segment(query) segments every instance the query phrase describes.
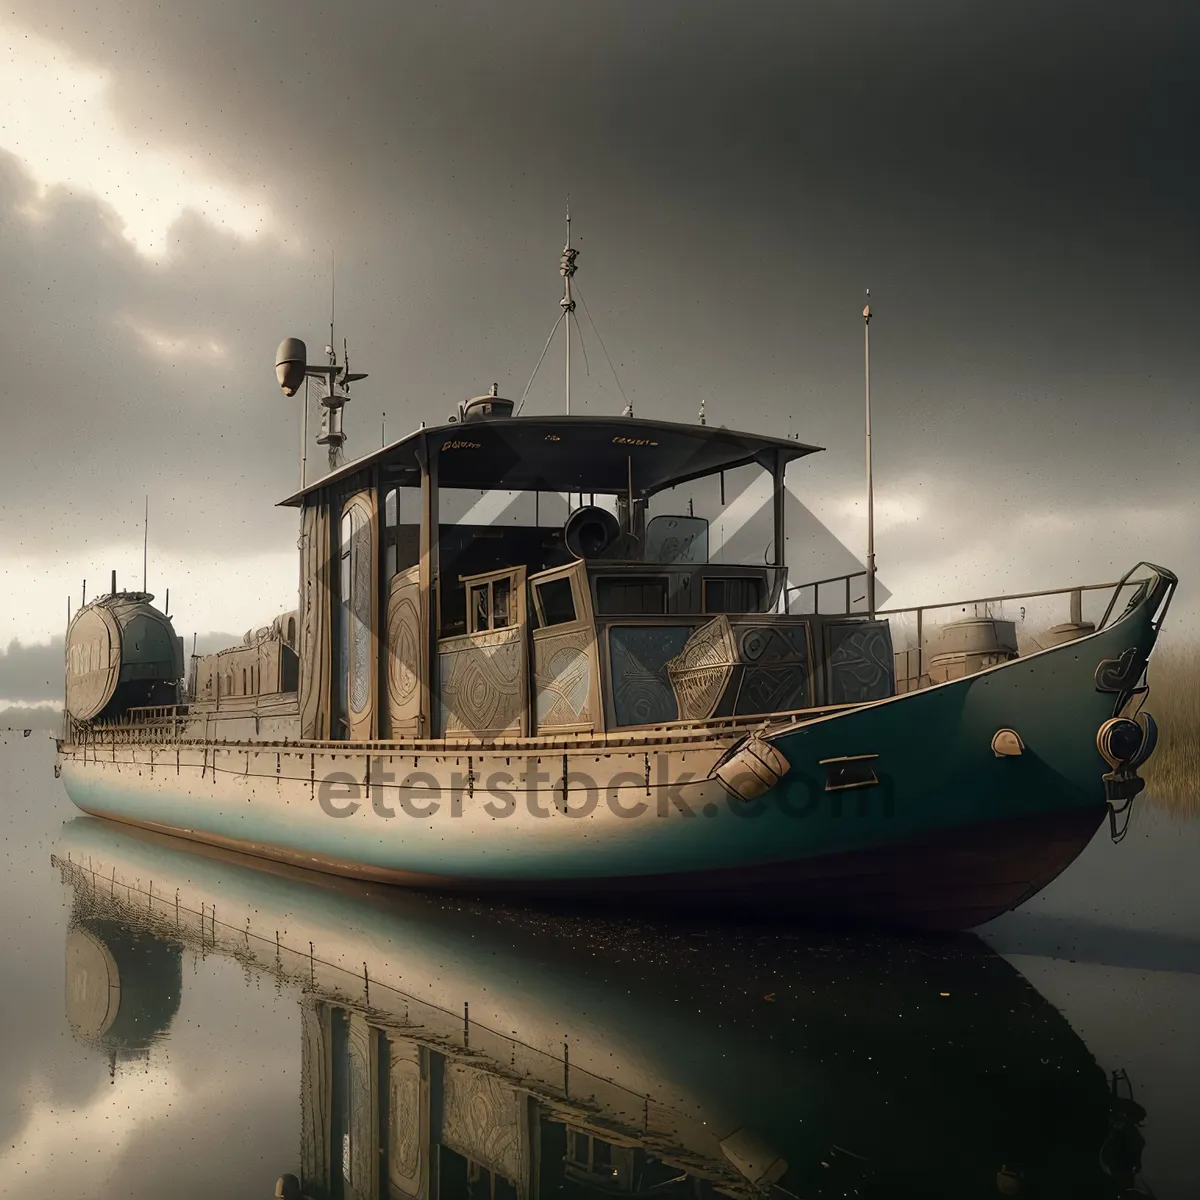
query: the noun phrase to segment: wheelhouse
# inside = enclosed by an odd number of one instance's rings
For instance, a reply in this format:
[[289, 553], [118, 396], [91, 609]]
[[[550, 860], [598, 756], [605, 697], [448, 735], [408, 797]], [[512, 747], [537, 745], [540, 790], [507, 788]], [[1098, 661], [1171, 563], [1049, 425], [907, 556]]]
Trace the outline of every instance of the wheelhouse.
[[308, 738], [384, 739], [536, 737], [743, 718], [881, 698], [894, 690], [888, 626], [848, 612], [836, 618], [788, 613], [784, 518], [786, 466], [820, 448], [713, 427], [610, 417], [508, 417], [501, 402], [440, 427], [421, 430], [339, 469], [283, 502], [303, 509], [300, 645], [301, 736]]

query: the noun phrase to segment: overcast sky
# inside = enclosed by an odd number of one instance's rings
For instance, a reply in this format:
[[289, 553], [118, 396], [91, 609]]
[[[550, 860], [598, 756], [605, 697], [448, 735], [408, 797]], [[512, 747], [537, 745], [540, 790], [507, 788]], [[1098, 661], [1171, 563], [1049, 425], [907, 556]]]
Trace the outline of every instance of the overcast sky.
[[[337, 323], [365, 380], [346, 412], [351, 456], [400, 434], [497, 382], [519, 397], [557, 312], [564, 195], [570, 191], [582, 294], [638, 415], [692, 419], [704, 401], [709, 420], [828, 446], [790, 470], [794, 491], [849, 547], [862, 548], [862, 298], [871, 287], [879, 569], [899, 603], [1112, 578], [1145, 557], [1185, 577], [1176, 618], [1196, 620], [1200, 417], [1197, 401], [1200, 8], [1187, 4], [728, 3], [287, 3], [13, 0], [0, 16], [0, 249], [3, 436], [0, 440], [0, 642], [44, 643], [63, 630], [67, 593], [140, 583], [143, 496], [150, 494], [150, 591], [169, 588], [179, 631], [245, 630], [296, 604], [296, 513], [273, 507], [298, 481], [299, 409], [274, 386], [272, 353], [282, 335], [304, 336], [315, 356], [327, 339], [330, 249], [337, 257]], [[618, 413], [624, 403], [585, 320], [591, 375], [576, 374], [576, 409]], [[525, 412], [561, 408], [561, 360], [539, 375]]]

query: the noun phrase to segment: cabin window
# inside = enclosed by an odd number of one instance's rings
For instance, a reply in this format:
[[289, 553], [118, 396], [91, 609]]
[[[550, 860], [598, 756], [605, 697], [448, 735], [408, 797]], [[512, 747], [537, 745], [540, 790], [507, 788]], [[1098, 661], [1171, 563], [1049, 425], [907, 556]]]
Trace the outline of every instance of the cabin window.
[[397, 549], [395, 537], [397, 522], [398, 499], [397, 490], [393, 488], [386, 494], [384, 507], [385, 517], [385, 578], [390, 580], [397, 572]]
[[660, 577], [613, 577], [598, 577], [597, 584], [597, 615], [661, 615], [667, 612], [667, 579]]
[[491, 609], [491, 625], [493, 629], [506, 627], [514, 623], [510, 618], [511, 602], [511, 580], [507, 577], [493, 582], [492, 586]]
[[709, 521], [701, 517], [664, 514], [653, 518], [647, 525], [644, 550], [644, 557], [647, 562], [695, 565], [703, 565], [709, 561]]
[[699, 565], [706, 563], [753, 566], [764, 564], [764, 551], [772, 556], [776, 533], [773, 476], [768, 466], [755, 462], [720, 470], [655, 492], [648, 500], [644, 561]]
[[571, 1156], [574, 1161], [582, 1165], [589, 1165], [589, 1138], [587, 1134], [581, 1131], [572, 1131], [573, 1148]]
[[470, 585], [468, 591], [468, 604], [469, 620], [467, 632], [474, 633], [511, 627], [517, 624], [517, 617], [513, 600], [513, 577], [507, 574], [498, 578]]
[[384, 548], [384, 579], [385, 583], [399, 572], [417, 565], [419, 558], [419, 489], [408, 487], [398, 488], [394, 487], [386, 491], [383, 504]]
[[489, 607], [488, 596], [490, 589], [489, 584], [477, 585], [471, 589], [472, 623], [472, 632], [489, 629]]
[[752, 577], [730, 577], [726, 578], [709, 578], [704, 581], [704, 598], [703, 611], [710, 614], [723, 613], [748, 613], [762, 611], [763, 580]]
[[544, 626], [551, 626], [571, 622], [576, 619], [574, 600], [570, 577], [560, 577], [537, 585], [538, 605]]
[[[465, 580], [477, 582], [503, 574], [515, 564], [523, 564], [531, 575], [567, 565], [574, 557], [563, 545], [562, 527], [570, 513], [564, 495], [497, 488], [478, 489], [442, 486], [439, 490], [439, 607], [441, 636], [452, 636], [469, 631], [473, 606]], [[515, 582], [509, 605], [518, 616], [509, 618], [509, 625], [524, 619], [524, 598]], [[402, 491], [400, 521], [404, 523], [407, 497]]]

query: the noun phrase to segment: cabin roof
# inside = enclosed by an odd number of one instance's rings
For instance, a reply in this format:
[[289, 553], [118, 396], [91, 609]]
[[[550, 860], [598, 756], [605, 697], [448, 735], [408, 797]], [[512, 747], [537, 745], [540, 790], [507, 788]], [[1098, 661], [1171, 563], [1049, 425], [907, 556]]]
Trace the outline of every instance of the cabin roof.
[[777, 451], [785, 463], [823, 449], [791, 440], [738, 432], [710, 425], [692, 425], [624, 417], [566, 415], [483, 419], [422, 429], [348, 463], [280, 502], [281, 506], [300, 507], [306, 499], [367, 468], [379, 466], [397, 478], [418, 470], [426, 446], [438, 455], [438, 486], [558, 492], [577, 491], [613, 494], [626, 492], [631, 471], [635, 493], [647, 494], [721, 470], [758, 462], [766, 465]]

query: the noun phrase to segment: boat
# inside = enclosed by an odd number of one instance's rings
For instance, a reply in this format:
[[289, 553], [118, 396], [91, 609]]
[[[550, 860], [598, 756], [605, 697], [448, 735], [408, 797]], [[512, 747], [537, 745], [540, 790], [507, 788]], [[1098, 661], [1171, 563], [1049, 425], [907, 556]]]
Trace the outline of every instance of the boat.
[[[575, 916], [427, 895], [312, 873], [81, 816], [66, 825], [51, 856], [71, 899], [65, 997], [68, 1028], [87, 1053], [142, 1081], [163, 1062], [187, 1072], [186, 1051], [171, 1044], [172, 1028], [199, 1019], [183, 993], [216, 959], [238, 964], [227, 1003], [231, 1021], [247, 1006], [272, 1005], [296, 1029], [295, 1060], [278, 1062], [274, 1075], [299, 1079], [299, 1147], [294, 1161], [264, 1164], [281, 1175], [276, 1194], [356, 1200], [651, 1196], [784, 1200], [818, 1196], [1129, 1195], [1140, 1171], [1144, 1118], [1123, 1073], [1107, 1074], [1065, 1018], [1014, 967], [971, 934], [944, 939], [802, 933], [692, 921], [669, 928], [645, 919]], [[265, 1168], [251, 1137], [230, 1144], [250, 1174]], [[246, 1192], [270, 1195], [270, 1181], [249, 1177]]]
[[73, 615], [66, 636], [66, 714], [55, 768], [73, 802], [87, 813], [335, 874], [410, 886], [541, 896], [596, 906], [705, 906], [935, 930], [970, 929], [1028, 900], [1070, 864], [1106, 820], [1119, 837], [1157, 736], [1146, 707], [1146, 667], [1177, 582], [1168, 569], [1141, 563], [1116, 580], [902, 609], [879, 608], [872, 539], [865, 570], [813, 579], [787, 526], [791, 474], [820, 446], [698, 422], [569, 413], [569, 337], [575, 252], [567, 241], [563, 314], [568, 323], [568, 412], [528, 416], [495, 386], [448, 416], [348, 462], [341, 459], [349, 384], [362, 378], [328, 346], [328, 365], [310, 365], [303, 342], [286, 338], [276, 356], [276, 379], [290, 397], [308, 389], [318, 389], [330, 470], [302, 486], [284, 501], [301, 520], [298, 604], [223, 652], [184, 660], [182, 641], [149, 592], [110, 589]]

